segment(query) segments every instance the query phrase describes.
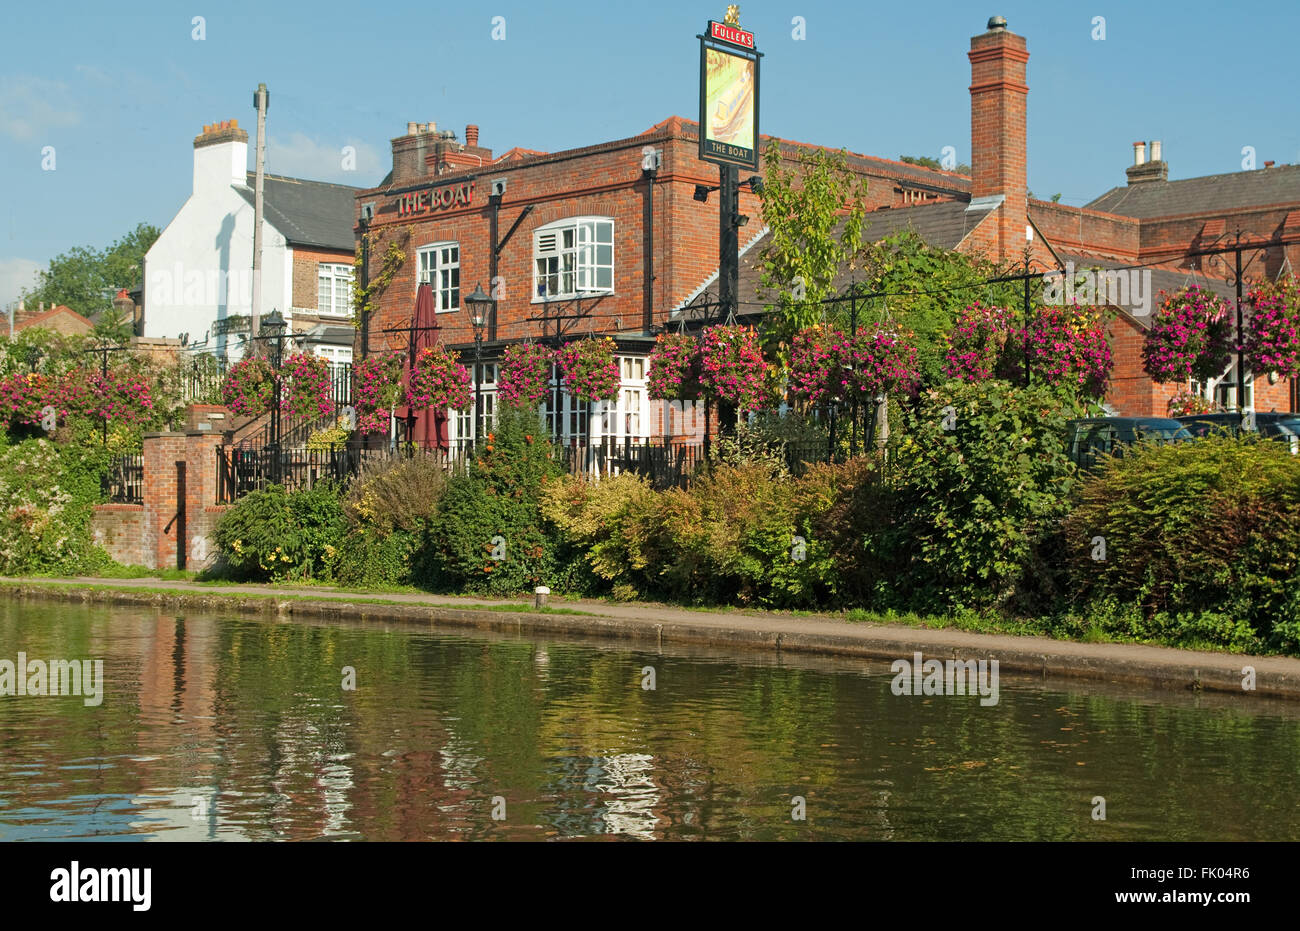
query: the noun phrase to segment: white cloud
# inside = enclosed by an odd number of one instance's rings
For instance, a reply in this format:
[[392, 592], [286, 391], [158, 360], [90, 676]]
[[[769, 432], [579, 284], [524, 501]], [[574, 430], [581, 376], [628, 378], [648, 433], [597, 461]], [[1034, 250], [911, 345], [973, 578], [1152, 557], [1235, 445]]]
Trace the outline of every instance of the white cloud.
[[58, 128], [73, 126], [80, 122], [80, 114], [69, 97], [67, 85], [28, 75], [0, 76], [0, 132], [20, 141], [29, 141]]
[[[355, 139], [341, 136], [336, 139], [318, 140], [296, 131], [287, 140], [268, 134], [266, 153], [266, 172], [284, 176], [362, 186], [373, 184], [381, 173], [378, 152], [373, 146]], [[344, 169], [345, 145], [355, 149], [355, 158], [348, 161], [355, 162], [355, 170]], [[254, 139], [250, 138], [249, 153], [254, 156]]]
[[31, 288], [36, 284], [36, 273], [44, 267], [38, 262], [23, 258], [12, 257], [8, 258], [0, 258], [0, 308], [18, 300], [20, 292], [25, 288]]

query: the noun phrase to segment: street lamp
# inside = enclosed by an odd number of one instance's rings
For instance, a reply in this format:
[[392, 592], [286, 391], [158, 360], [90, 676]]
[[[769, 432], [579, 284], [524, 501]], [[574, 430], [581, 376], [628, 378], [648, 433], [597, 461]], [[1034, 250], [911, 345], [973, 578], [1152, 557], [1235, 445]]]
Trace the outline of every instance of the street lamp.
[[281, 392], [281, 381], [279, 370], [283, 363], [283, 342], [286, 323], [277, 308], [260, 323], [260, 328], [264, 333], [265, 337], [270, 339], [273, 350], [271, 365], [273, 370], [273, 396], [271, 412], [269, 445], [271, 456], [272, 483], [279, 484], [280, 476]]
[[474, 434], [476, 443], [482, 431], [481, 424], [482, 415], [481, 404], [481, 366], [483, 333], [489, 310], [493, 302], [492, 297], [481, 290], [481, 283], [476, 283], [475, 291], [466, 297], [465, 302], [470, 310], [470, 318], [474, 333], [475, 355], [475, 365], [474, 382], [475, 386], [474, 417]]

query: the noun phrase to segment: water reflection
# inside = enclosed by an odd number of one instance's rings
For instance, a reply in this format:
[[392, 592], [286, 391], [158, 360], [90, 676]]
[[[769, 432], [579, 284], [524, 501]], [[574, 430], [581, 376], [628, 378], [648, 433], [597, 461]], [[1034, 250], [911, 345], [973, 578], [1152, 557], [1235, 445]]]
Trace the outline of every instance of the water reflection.
[[[1300, 717], [1291, 706], [1174, 695], [1118, 694], [1096, 685], [1051, 691], [1004, 680], [1000, 705], [981, 708], [977, 698], [899, 698], [890, 694], [888, 665], [685, 653], [663, 655], [584, 644], [450, 635], [386, 625], [307, 624], [92, 608], [0, 604], [0, 654], [104, 658], [103, 705], [86, 708], [78, 696], [0, 698], [0, 840], [136, 837], [173, 840], [682, 839], [1298, 839], [1300, 818], [1282, 792], [1300, 763]], [[640, 688], [640, 668], [650, 662], [658, 669], [658, 689]], [[1092, 822], [1090, 799], [1106, 796], [1109, 821]], [[791, 799], [806, 798], [808, 821], [791, 820]], [[342, 689], [344, 666], [356, 670], [356, 690]], [[506, 817], [494, 819], [494, 799], [504, 800]]]

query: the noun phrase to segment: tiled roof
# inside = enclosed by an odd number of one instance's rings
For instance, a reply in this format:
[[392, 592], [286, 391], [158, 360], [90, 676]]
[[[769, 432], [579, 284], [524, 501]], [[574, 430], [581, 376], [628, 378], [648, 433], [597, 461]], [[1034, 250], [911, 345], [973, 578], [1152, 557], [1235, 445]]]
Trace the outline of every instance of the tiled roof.
[[[1236, 288], [1222, 279], [1207, 277], [1203, 272], [1180, 271], [1163, 268], [1140, 269], [1150, 272], [1151, 292], [1151, 314], [1146, 316], [1133, 316], [1129, 318], [1143, 328], [1149, 327], [1160, 299], [1160, 292], [1174, 293], [1186, 286], [1195, 284], [1228, 300], [1235, 302]], [[1093, 269], [1107, 269], [1128, 268], [1132, 266], [1117, 261], [1078, 254], [1060, 253], [1061, 262], [1073, 262], [1076, 273]]]
[[[880, 209], [867, 213], [863, 234], [863, 242], [874, 242], [896, 233], [912, 230], [931, 247], [953, 250], [973, 227], [989, 214], [985, 211], [967, 213], [967, 202], [951, 201], [902, 208]], [[757, 241], [741, 256], [738, 295], [744, 309], [745, 302], [775, 300], [775, 294], [760, 287], [762, 244]], [[833, 287], [838, 290], [851, 284], [855, 274], [861, 274], [860, 270], [842, 268], [833, 281]], [[842, 223], [834, 231], [838, 236]]]
[[1113, 188], [1085, 206], [1091, 209], [1143, 219], [1191, 214], [1222, 212], [1245, 207], [1300, 203], [1300, 165], [1281, 165], [1270, 168], [1171, 181], [1150, 181]]
[[[354, 247], [355, 196], [360, 188], [338, 184], [264, 175], [264, 217], [293, 244], [351, 251]], [[250, 204], [254, 203], [255, 172], [248, 172], [247, 185], [234, 187]]]

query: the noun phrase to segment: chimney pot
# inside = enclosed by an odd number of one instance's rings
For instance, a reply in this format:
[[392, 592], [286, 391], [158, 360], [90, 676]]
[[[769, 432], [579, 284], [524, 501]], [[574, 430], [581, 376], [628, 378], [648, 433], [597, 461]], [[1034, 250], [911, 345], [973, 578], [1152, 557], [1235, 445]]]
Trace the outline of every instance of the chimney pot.
[[1134, 165], [1138, 166], [1142, 165], [1147, 161], [1146, 156], [1146, 142], [1139, 141], [1133, 143], [1134, 151]]
[[1001, 16], [992, 16], [987, 23], [987, 30], [991, 32], [999, 32], [1006, 31], [1008, 27], [1007, 20]]
[[1162, 142], [1159, 140], [1155, 140], [1150, 143], [1150, 161], [1157, 162], [1162, 160]]
[[467, 124], [465, 131], [465, 140], [467, 146], [474, 147], [478, 147], [479, 131], [479, 126], [475, 124]]
[[1269, 168], [1273, 167], [1276, 162], [1272, 160], [1264, 161], [1264, 167]]
[[408, 121], [407, 128], [407, 135], [412, 136], [416, 135], [418, 131], [418, 124], [412, 121]]

